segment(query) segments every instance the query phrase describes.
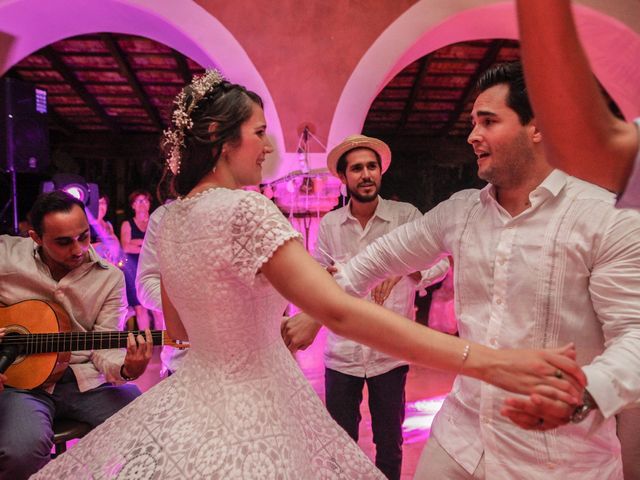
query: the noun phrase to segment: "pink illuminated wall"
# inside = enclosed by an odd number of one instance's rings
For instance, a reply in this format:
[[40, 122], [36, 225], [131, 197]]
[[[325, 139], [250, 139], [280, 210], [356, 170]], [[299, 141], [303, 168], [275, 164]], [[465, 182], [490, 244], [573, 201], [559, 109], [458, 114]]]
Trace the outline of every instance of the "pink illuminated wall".
[[[415, 60], [446, 45], [469, 40], [495, 38], [518, 39], [518, 33], [513, 2], [465, 2], [470, 5], [481, 3], [488, 4], [454, 11], [454, 7], [447, 8], [453, 1], [419, 1], [389, 26], [364, 55], [346, 84], [336, 108], [329, 135], [328, 145], [335, 145], [347, 134], [360, 131], [372, 102], [381, 89], [400, 71]], [[601, 82], [617, 103], [627, 118], [640, 117], [640, 9], [637, 4], [628, 6], [633, 18], [626, 17], [637, 30], [619, 20], [592, 9], [581, 6], [576, 8], [579, 30], [596, 74]], [[617, 9], [616, 14], [622, 17], [624, 13]], [[623, 2], [616, 2], [619, 9]]]

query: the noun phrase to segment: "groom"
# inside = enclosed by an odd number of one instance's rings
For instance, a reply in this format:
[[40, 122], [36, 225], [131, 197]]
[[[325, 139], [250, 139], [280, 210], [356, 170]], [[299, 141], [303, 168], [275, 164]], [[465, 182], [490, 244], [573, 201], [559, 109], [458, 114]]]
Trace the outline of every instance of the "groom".
[[[477, 157], [478, 175], [489, 183], [484, 189], [460, 191], [413, 223], [404, 225], [371, 244], [337, 273], [336, 280], [357, 297], [384, 278], [417, 270], [448, 253], [454, 257], [455, 300], [460, 336], [496, 348], [544, 348], [574, 342], [589, 382], [582, 405], [576, 408], [554, 400], [544, 400], [545, 408], [536, 415], [526, 414], [528, 402], [520, 398], [510, 405], [526, 409], [504, 408], [507, 392], [469, 377], [459, 377], [432, 425], [432, 433], [416, 471], [416, 478], [462, 480], [488, 478], [494, 480], [562, 478], [566, 480], [589, 478], [622, 479], [620, 445], [616, 436], [614, 415], [640, 397], [640, 303], [640, 215], [634, 211], [614, 209], [614, 195], [551, 168], [543, 152], [543, 138], [529, 105], [520, 64], [502, 64], [489, 69], [478, 82], [479, 93], [472, 111], [473, 128], [468, 138]], [[522, 430], [504, 418], [505, 414], [529, 431]], [[561, 428], [545, 430], [569, 423]]]

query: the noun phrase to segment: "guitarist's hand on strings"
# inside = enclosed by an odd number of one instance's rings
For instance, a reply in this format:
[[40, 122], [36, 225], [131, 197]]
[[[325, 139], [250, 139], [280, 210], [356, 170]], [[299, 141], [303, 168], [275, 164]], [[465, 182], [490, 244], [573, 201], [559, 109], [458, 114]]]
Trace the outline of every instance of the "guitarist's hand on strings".
[[127, 351], [121, 372], [123, 376], [129, 379], [135, 379], [143, 374], [152, 356], [153, 348], [153, 342], [150, 330], [146, 328], [145, 337], [138, 335], [135, 339], [133, 333], [129, 333], [127, 340]]

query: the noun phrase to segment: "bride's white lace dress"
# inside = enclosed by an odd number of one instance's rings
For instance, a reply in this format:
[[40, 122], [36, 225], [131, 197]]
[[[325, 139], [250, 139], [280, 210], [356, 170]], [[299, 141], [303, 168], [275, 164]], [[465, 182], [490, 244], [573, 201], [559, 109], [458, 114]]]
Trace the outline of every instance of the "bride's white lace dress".
[[281, 340], [279, 326], [286, 302], [259, 272], [260, 267], [283, 244], [299, 236], [273, 204], [261, 195], [240, 190], [212, 189], [192, 198], [173, 202], [165, 215], [159, 236], [159, 258], [164, 285], [188, 332], [192, 347], [179, 371], [150, 390], [81, 440], [66, 453], [47, 465], [34, 478], [59, 479], [81, 478], [162, 479], [367, 479], [384, 478], [358, 447], [331, 418]]

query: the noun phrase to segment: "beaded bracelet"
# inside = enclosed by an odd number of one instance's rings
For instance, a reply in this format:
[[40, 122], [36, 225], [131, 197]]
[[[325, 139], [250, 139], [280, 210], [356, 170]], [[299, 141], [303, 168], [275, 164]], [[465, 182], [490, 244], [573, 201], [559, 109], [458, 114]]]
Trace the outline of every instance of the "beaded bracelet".
[[466, 344], [463, 351], [462, 356], [462, 361], [459, 369], [458, 372], [459, 373], [461, 372], [468, 357], [470, 352], [470, 344]]

